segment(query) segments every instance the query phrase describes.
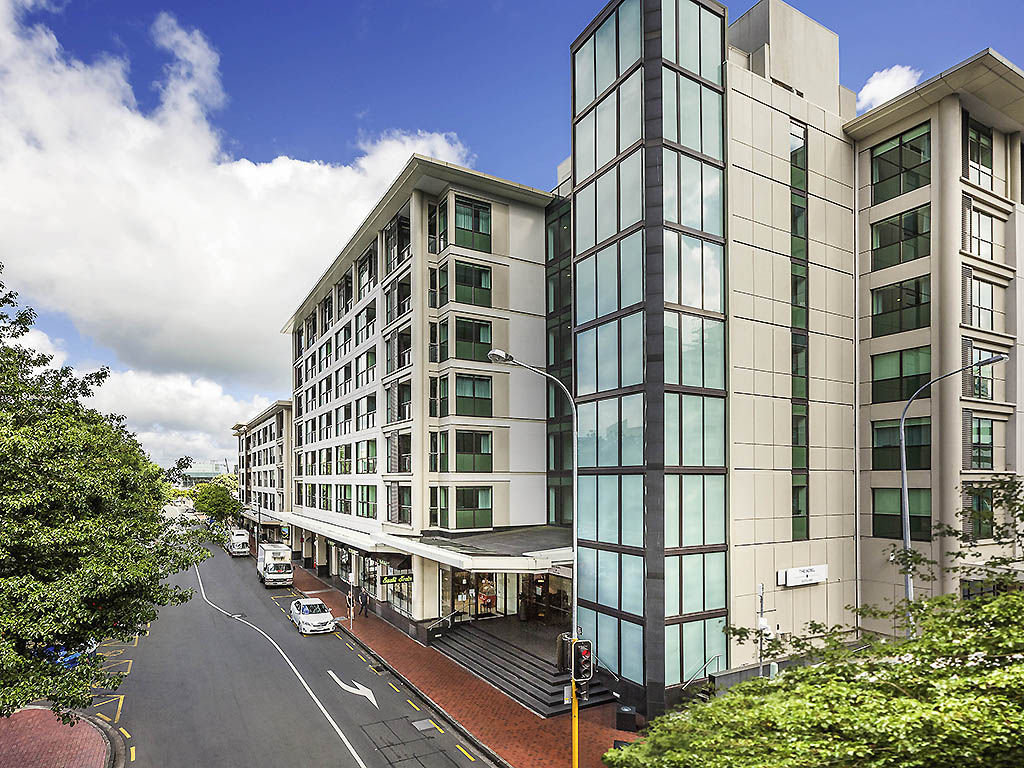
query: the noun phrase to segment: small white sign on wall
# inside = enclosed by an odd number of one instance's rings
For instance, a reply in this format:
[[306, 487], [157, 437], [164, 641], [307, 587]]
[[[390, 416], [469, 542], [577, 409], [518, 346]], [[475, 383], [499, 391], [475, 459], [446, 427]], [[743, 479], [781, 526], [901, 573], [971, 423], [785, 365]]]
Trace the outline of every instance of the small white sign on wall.
[[777, 585], [790, 587], [822, 583], [828, 580], [828, 567], [826, 563], [821, 565], [806, 566], [777, 571]]

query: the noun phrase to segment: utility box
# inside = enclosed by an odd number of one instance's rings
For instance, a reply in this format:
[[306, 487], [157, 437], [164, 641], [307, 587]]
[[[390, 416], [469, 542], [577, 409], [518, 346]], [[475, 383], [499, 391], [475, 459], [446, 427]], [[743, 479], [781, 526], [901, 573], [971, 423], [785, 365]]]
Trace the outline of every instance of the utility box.
[[622, 731], [633, 732], [637, 732], [637, 712], [635, 707], [623, 705], [617, 706], [616, 717], [616, 729]]
[[570, 665], [571, 641], [571, 633], [560, 633], [556, 640], [556, 666], [560, 672], [569, 671]]

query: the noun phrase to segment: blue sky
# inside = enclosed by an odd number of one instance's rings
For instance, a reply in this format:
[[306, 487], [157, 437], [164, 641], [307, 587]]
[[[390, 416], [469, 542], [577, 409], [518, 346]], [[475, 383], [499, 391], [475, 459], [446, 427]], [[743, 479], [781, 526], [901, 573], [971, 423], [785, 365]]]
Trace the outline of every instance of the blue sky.
[[[220, 3], [179, 0], [69, 0], [59, 12], [39, 8], [11, 20], [11, 0], [0, 0], [0, 103], [19, 107], [0, 115], [0, 172], [23, 192], [0, 215], [0, 260], [8, 266], [2, 278], [40, 311], [38, 343], [81, 368], [107, 363], [118, 375], [98, 405], [124, 411], [157, 460], [184, 452], [220, 457], [231, 444], [227, 426], [272, 398], [288, 397], [286, 345], [276, 331], [411, 151], [426, 152], [543, 189], [554, 186], [555, 167], [569, 152], [569, 44], [602, 4], [580, 0], [479, 2], [378, 0]], [[806, 2], [792, 4], [840, 34], [841, 82], [857, 92], [875, 71], [902, 64], [927, 78], [988, 46], [1024, 63], [1016, 24], [994, 22], [1018, 17], [1019, 4], [1007, 2]], [[739, 17], [752, 2], [731, 4], [730, 18]], [[31, 32], [33, 24], [48, 29], [53, 37]]]

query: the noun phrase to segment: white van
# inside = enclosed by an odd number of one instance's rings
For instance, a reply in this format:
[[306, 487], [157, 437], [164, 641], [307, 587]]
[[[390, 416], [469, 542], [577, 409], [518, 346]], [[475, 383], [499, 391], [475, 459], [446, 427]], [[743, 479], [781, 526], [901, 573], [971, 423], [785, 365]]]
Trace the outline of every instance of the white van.
[[265, 587], [278, 586], [291, 586], [293, 582], [293, 572], [291, 560], [291, 547], [285, 544], [259, 543], [257, 553], [257, 567], [258, 577]]
[[245, 530], [234, 528], [236, 529], [229, 529], [226, 534], [227, 538], [225, 544], [225, 548], [228, 553], [233, 556], [244, 556], [250, 554], [249, 533]]

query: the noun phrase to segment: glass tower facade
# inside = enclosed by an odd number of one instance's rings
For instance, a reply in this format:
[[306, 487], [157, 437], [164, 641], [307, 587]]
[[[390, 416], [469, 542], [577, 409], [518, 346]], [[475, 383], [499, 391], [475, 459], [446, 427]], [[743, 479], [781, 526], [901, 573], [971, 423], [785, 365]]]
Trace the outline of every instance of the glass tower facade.
[[692, 0], [624, 0], [606, 7], [572, 46], [573, 88], [572, 268], [574, 384], [579, 412], [579, 623], [582, 636], [594, 639], [597, 658], [625, 700], [639, 705], [650, 715], [663, 711], [675, 685], [726, 666], [726, 444], [725, 253], [723, 87], [725, 8]]

